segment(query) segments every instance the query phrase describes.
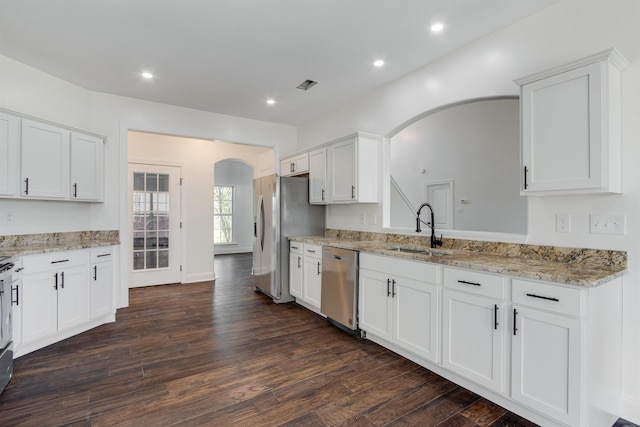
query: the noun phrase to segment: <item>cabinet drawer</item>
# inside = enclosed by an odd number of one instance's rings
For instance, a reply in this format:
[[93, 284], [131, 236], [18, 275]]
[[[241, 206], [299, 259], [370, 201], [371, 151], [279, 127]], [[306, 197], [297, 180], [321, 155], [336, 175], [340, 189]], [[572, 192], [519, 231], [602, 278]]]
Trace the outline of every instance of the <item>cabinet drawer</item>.
[[538, 282], [534, 282], [517, 279], [512, 279], [512, 301], [516, 304], [520, 304], [568, 315], [580, 317], [582, 315], [581, 290], [547, 284]]
[[506, 299], [506, 277], [473, 271], [450, 268], [444, 268], [444, 286], [450, 288], [493, 298], [502, 299]]
[[321, 259], [322, 257], [322, 247], [321, 245], [317, 245], [305, 243], [304, 246], [304, 256], [307, 257], [311, 257]]
[[424, 262], [407, 260], [399, 258], [390, 257], [361, 253], [359, 263], [360, 268], [376, 271], [393, 276], [407, 278], [422, 282], [427, 282], [435, 284], [439, 284], [439, 272], [441, 267], [437, 265]]
[[105, 246], [107, 247], [92, 248], [90, 251], [90, 263], [108, 262], [113, 260], [114, 254], [114, 248], [111, 246]]
[[23, 269], [24, 274], [29, 274], [49, 270], [53, 270], [78, 265], [87, 264], [88, 256], [87, 251], [67, 251], [51, 253], [39, 255], [32, 255], [24, 257], [23, 261], [24, 271]]
[[303, 243], [294, 241], [290, 241], [289, 243], [290, 249], [289, 249], [291, 253], [299, 254], [303, 254]]

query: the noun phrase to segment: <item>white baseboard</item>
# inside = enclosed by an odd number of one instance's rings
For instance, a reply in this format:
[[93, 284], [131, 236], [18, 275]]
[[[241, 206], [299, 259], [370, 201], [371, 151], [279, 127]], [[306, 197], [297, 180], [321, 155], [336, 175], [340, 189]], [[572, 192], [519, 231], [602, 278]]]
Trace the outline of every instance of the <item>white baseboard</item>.
[[215, 280], [215, 273], [213, 272], [204, 272], [206, 273], [202, 273], [185, 275], [184, 279], [182, 283], [192, 283], [206, 281], [210, 281]]

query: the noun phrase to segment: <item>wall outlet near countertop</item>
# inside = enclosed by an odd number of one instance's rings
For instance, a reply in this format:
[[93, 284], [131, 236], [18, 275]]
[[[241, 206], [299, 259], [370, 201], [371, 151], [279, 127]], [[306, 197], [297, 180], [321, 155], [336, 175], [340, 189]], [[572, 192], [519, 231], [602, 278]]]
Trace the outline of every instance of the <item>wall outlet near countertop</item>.
[[569, 214], [557, 214], [556, 217], [556, 232], [563, 233], [567, 233], [571, 232], [571, 215]]
[[590, 217], [590, 234], [624, 235], [626, 232], [626, 215], [606, 215], [592, 214]]

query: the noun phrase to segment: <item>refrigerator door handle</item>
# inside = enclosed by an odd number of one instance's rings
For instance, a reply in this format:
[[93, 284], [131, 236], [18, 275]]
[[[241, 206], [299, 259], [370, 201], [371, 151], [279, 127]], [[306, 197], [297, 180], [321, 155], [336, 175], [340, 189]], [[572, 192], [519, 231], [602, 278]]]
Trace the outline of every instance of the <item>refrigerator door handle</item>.
[[260, 225], [261, 229], [260, 232], [260, 236], [261, 252], [264, 251], [265, 231], [265, 215], [264, 200], [262, 196], [261, 195], [260, 202]]

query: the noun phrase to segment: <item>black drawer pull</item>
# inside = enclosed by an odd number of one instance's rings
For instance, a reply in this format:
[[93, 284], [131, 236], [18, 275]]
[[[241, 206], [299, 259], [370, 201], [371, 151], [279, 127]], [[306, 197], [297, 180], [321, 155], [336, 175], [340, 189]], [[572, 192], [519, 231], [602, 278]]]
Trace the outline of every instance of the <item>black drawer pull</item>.
[[513, 312], [513, 335], [516, 336], [517, 334], [518, 329], [517, 326], [517, 317], [518, 313], [516, 309], [514, 307]]
[[111, 253], [105, 253], [107, 254], [103, 254], [97, 255], [98, 258], [102, 257], [111, 256]]
[[481, 286], [481, 284], [479, 283], [471, 282], [463, 280], [458, 280], [458, 283], [470, 285], [477, 286]]
[[552, 301], [559, 302], [559, 300], [558, 298], [542, 296], [534, 294], [528, 293], [527, 292], [526, 296]]
[[51, 264], [54, 264], [67, 262], [70, 260], [68, 259], [63, 259], [65, 260], [51, 261]]
[[498, 312], [499, 308], [497, 304], [494, 304], [494, 330], [497, 330], [498, 328], [499, 323], [498, 322]]

